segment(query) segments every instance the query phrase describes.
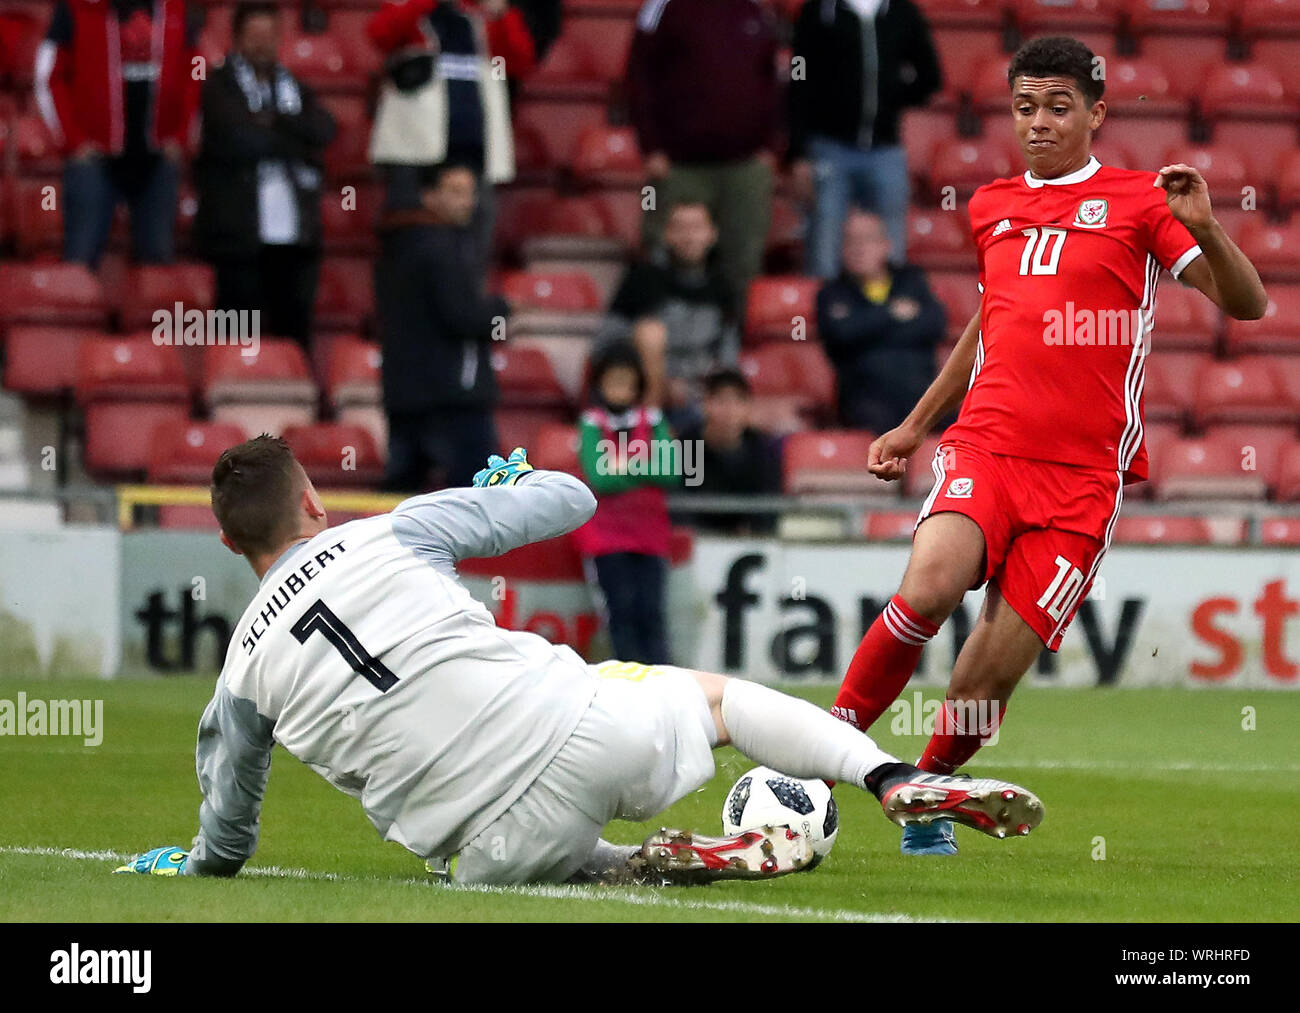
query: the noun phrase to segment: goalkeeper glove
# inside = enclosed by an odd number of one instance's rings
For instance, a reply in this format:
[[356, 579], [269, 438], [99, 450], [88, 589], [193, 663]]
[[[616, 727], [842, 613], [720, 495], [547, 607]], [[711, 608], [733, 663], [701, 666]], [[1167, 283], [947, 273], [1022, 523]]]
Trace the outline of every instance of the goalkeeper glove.
[[473, 487], [480, 488], [492, 486], [515, 484], [524, 473], [534, 470], [532, 465], [527, 462], [525, 448], [515, 448], [506, 460], [497, 455], [491, 455], [488, 460], [488, 467], [476, 473], [472, 481]]
[[114, 873], [133, 873], [162, 876], [175, 876], [183, 871], [189, 853], [175, 846], [163, 846], [148, 851], [132, 859], [126, 864], [115, 869]]

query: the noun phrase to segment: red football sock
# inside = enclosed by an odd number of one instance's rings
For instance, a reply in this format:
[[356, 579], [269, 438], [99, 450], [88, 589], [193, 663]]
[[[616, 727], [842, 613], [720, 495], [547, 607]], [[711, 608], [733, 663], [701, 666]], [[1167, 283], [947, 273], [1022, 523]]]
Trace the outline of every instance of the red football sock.
[[869, 728], [899, 695], [913, 674], [925, 645], [938, 630], [938, 626], [915, 612], [899, 595], [894, 595], [865, 635], [854, 655], [832, 708], [832, 714], [864, 731]]
[[996, 720], [991, 720], [990, 701], [967, 701], [967, 708], [974, 707], [974, 714], [966, 710], [959, 715], [952, 700], [945, 700], [942, 712], [936, 716], [935, 730], [917, 766], [928, 773], [951, 775], [967, 763], [984, 743], [1000, 729], [1002, 718], [1006, 710], [1006, 703], [998, 704]]

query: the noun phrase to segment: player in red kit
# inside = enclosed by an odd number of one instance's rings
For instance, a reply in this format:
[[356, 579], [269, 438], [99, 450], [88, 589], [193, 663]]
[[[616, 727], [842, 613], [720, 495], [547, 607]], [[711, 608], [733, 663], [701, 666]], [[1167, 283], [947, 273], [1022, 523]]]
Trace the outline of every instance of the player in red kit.
[[[1141, 408], [1145, 360], [1150, 348], [1157, 281], [1162, 270], [1195, 287], [1235, 319], [1258, 319], [1268, 303], [1259, 275], [1214, 218], [1204, 178], [1190, 165], [1166, 165], [1156, 174], [1102, 166], [1090, 152], [1092, 134], [1105, 119], [1104, 86], [1091, 50], [1073, 38], [1053, 37], [1030, 41], [1014, 55], [1008, 71], [1014, 127], [1029, 168], [1023, 176], [994, 181], [975, 192], [968, 206], [978, 257], [981, 304], [937, 378], [902, 424], [874, 441], [868, 470], [888, 482], [900, 477], [935, 422], [961, 407], [931, 463], [936, 481], [920, 513], [903, 582], [854, 653], [833, 713], [865, 730], [887, 709], [911, 677], [923, 648], [969, 591], [988, 583], [983, 609], [954, 666], [944, 710], [918, 766], [944, 776], [956, 772], [995, 731], [1012, 691], [1044, 646], [1055, 651], [1097, 572], [1121, 508], [1124, 484], [1147, 477]], [[950, 820], [908, 826], [901, 850], [914, 854], [956, 854]]]

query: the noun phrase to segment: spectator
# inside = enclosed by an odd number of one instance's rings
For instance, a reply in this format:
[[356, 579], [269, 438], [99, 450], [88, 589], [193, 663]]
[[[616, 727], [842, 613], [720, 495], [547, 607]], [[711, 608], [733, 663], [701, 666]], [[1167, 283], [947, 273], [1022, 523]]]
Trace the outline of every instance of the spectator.
[[197, 105], [199, 84], [190, 70], [203, 15], [183, 0], [108, 0], [94, 4], [79, 0], [56, 0], [46, 38], [37, 50], [34, 93], [41, 115], [66, 155], [63, 202], [65, 260], [96, 266], [107, 243], [117, 203], [125, 202], [130, 210], [133, 254], [140, 263], [167, 263], [173, 259], [181, 161]]
[[844, 424], [882, 434], [899, 424], [935, 377], [935, 348], [944, 335], [946, 314], [942, 305], [931, 292], [922, 270], [911, 266], [889, 266], [890, 241], [881, 217], [858, 209], [850, 213], [843, 230], [843, 271], [839, 278], [822, 286], [817, 298], [818, 330], [837, 374], [840, 417]]
[[666, 210], [683, 202], [706, 203], [719, 229], [719, 268], [742, 301], [751, 279], [760, 272], [771, 216], [774, 155], [780, 128], [778, 111], [777, 38], [770, 9], [755, 0], [662, 0], [646, 3], [639, 15], [629, 57], [627, 79], [629, 109], [650, 180], [656, 184], [658, 212], [645, 214], [643, 236], [649, 249], [663, 236]]
[[[696, 458], [700, 481], [696, 484], [686, 483], [685, 492], [709, 495], [774, 495], [782, 492], [781, 455], [772, 438], [752, 426], [752, 390], [740, 370], [727, 368], [713, 372], [704, 381], [703, 420], [680, 434], [681, 442], [694, 441], [700, 449]], [[769, 533], [775, 529], [775, 516], [761, 514], [708, 512], [691, 515], [690, 523], [698, 529], [730, 534]]]
[[[483, 15], [449, 0], [408, 0], [384, 5], [367, 25], [370, 38], [386, 55], [386, 70], [371, 138], [370, 159], [381, 168], [387, 182], [386, 209], [418, 208], [420, 168], [450, 162], [474, 169], [478, 198], [474, 230], [484, 262], [489, 257], [495, 213], [494, 185], [514, 179], [513, 140], [507, 82], [491, 68], [490, 56], [502, 56], [509, 74], [531, 67], [535, 59], [532, 41], [520, 13], [497, 0], [484, 4]], [[484, 28], [484, 16], [496, 27], [493, 36]], [[499, 53], [489, 48], [489, 41], [504, 48]]]
[[838, 275], [840, 228], [852, 202], [874, 210], [886, 220], [894, 255], [901, 264], [906, 255], [906, 214], [909, 201], [908, 169], [904, 150], [900, 144], [900, 119], [906, 107], [923, 105], [941, 87], [942, 78], [928, 23], [912, 0], [807, 0], [796, 19], [792, 52], [803, 73], [792, 76], [790, 88], [790, 152], [797, 190], [813, 201], [806, 244], [808, 272], [827, 280]]
[[260, 310], [262, 333], [292, 337], [307, 348], [311, 338], [322, 246], [321, 210], [324, 150], [335, 135], [335, 121], [307, 86], [296, 80], [277, 62], [281, 38], [280, 14], [276, 3], [243, 2], [236, 8], [232, 23], [232, 49], [222, 66], [212, 71], [202, 90], [203, 132], [194, 175], [200, 204], [195, 223], [195, 244], [216, 269], [216, 299], [219, 310]]
[[598, 506], [593, 519], [573, 534], [577, 548], [594, 573], [604, 598], [614, 657], [636, 659], [646, 664], [669, 663], [664, 606], [671, 532], [664, 490], [681, 484], [681, 464], [661, 412], [645, 403], [647, 378], [634, 347], [615, 343], [594, 356], [590, 376], [593, 407], [583, 414], [580, 425], [580, 459], [584, 479], [597, 496]]
[[392, 490], [407, 491], [425, 488], [430, 468], [441, 470], [446, 485], [468, 485], [486, 457], [497, 452], [493, 407], [498, 393], [490, 359], [491, 338], [502, 335], [509, 308], [502, 298], [484, 296], [484, 277], [470, 229], [474, 211], [476, 183], [472, 168], [450, 164], [425, 170], [421, 210], [390, 213], [381, 224], [381, 251], [375, 267], [376, 317], [383, 353], [382, 383], [389, 428], [389, 458], [385, 485]]
[[682, 202], [669, 209], [663, 247], [644, 261], [629, 266], [610, 305], [610, 315], [599, 343], [630, 338], [640, 355], [647, 377], [647, 402], [664, 410], [675, 429], [698, 419], [699, 383], [711, 369], [736, 363], [739, 347], [734, 291], [711, 262], [718, 235], [707, 207], [703, 202]]

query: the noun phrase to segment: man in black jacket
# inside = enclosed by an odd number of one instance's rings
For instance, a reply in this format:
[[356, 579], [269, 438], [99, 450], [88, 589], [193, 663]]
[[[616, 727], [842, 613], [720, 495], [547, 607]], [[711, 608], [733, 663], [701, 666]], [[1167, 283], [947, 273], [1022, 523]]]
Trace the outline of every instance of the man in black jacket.
[[899, 424], [935, 377], [935, 347], [943, 337], [946, 319], [944, 308], [931, 292], [922, 270], [908, 265], [889, 266], [890, 241], [880, 217], [860, 210], [850, 213], [843, 230], [843, 271], [838, 279], [823, 286], [817, 297], [818, 332], [837, 374], [841, 422], [849, 426], [883, 434]]
[[203, 135], [195, 176], [199, 199], [194, 235], [201, 253], [215, 266], [218, 309], [261, 311], [261, 334], [292, 337], [305, 346], [310, 342], [321, 255], [321, 215], [323, 151], [335, 137], [336, 124], [311, 91], [279, 65], [280, 15], [276, 4], [244, 2], [234, 11], [231, 51], [224, 64], [211, 73], [202, 90]]
[[444, 164], [425, 171], [421, 211], [393, 211], [383, 222], [380, 255], [375, 268], [376, 316], [383, 349], [382, 383], [389, 426], [389, 458], [385, 487], [398, 492], [427, 489], [430, 468], [438, 470], [445, 485], [468, 485], [488, 455], [499, 452], [492, 411], [498, 394], [490, 358], [493, 339], [504, 339], [509, 306], [498, 296], [485, 296], [483, 267], [472, 231], [476, 194], [476, 174], [467, 166]]
[[906, 212], [910, 197], [905, 153], [899, 142], [900, 120], [905, 107], [924, 105], [943, 83], [928, 23], [912, 0], [808, 0], [801, 9], [794, 28], [790, 99], [790, 155], [797, 188], [813, 200], [806, 246], [809, 273], [829, 280], [838, 274], [840, 229], [850, 204], [858, 204], [878, 212], [887, 222], [895, 260], [901, 264], [906, 254]]

